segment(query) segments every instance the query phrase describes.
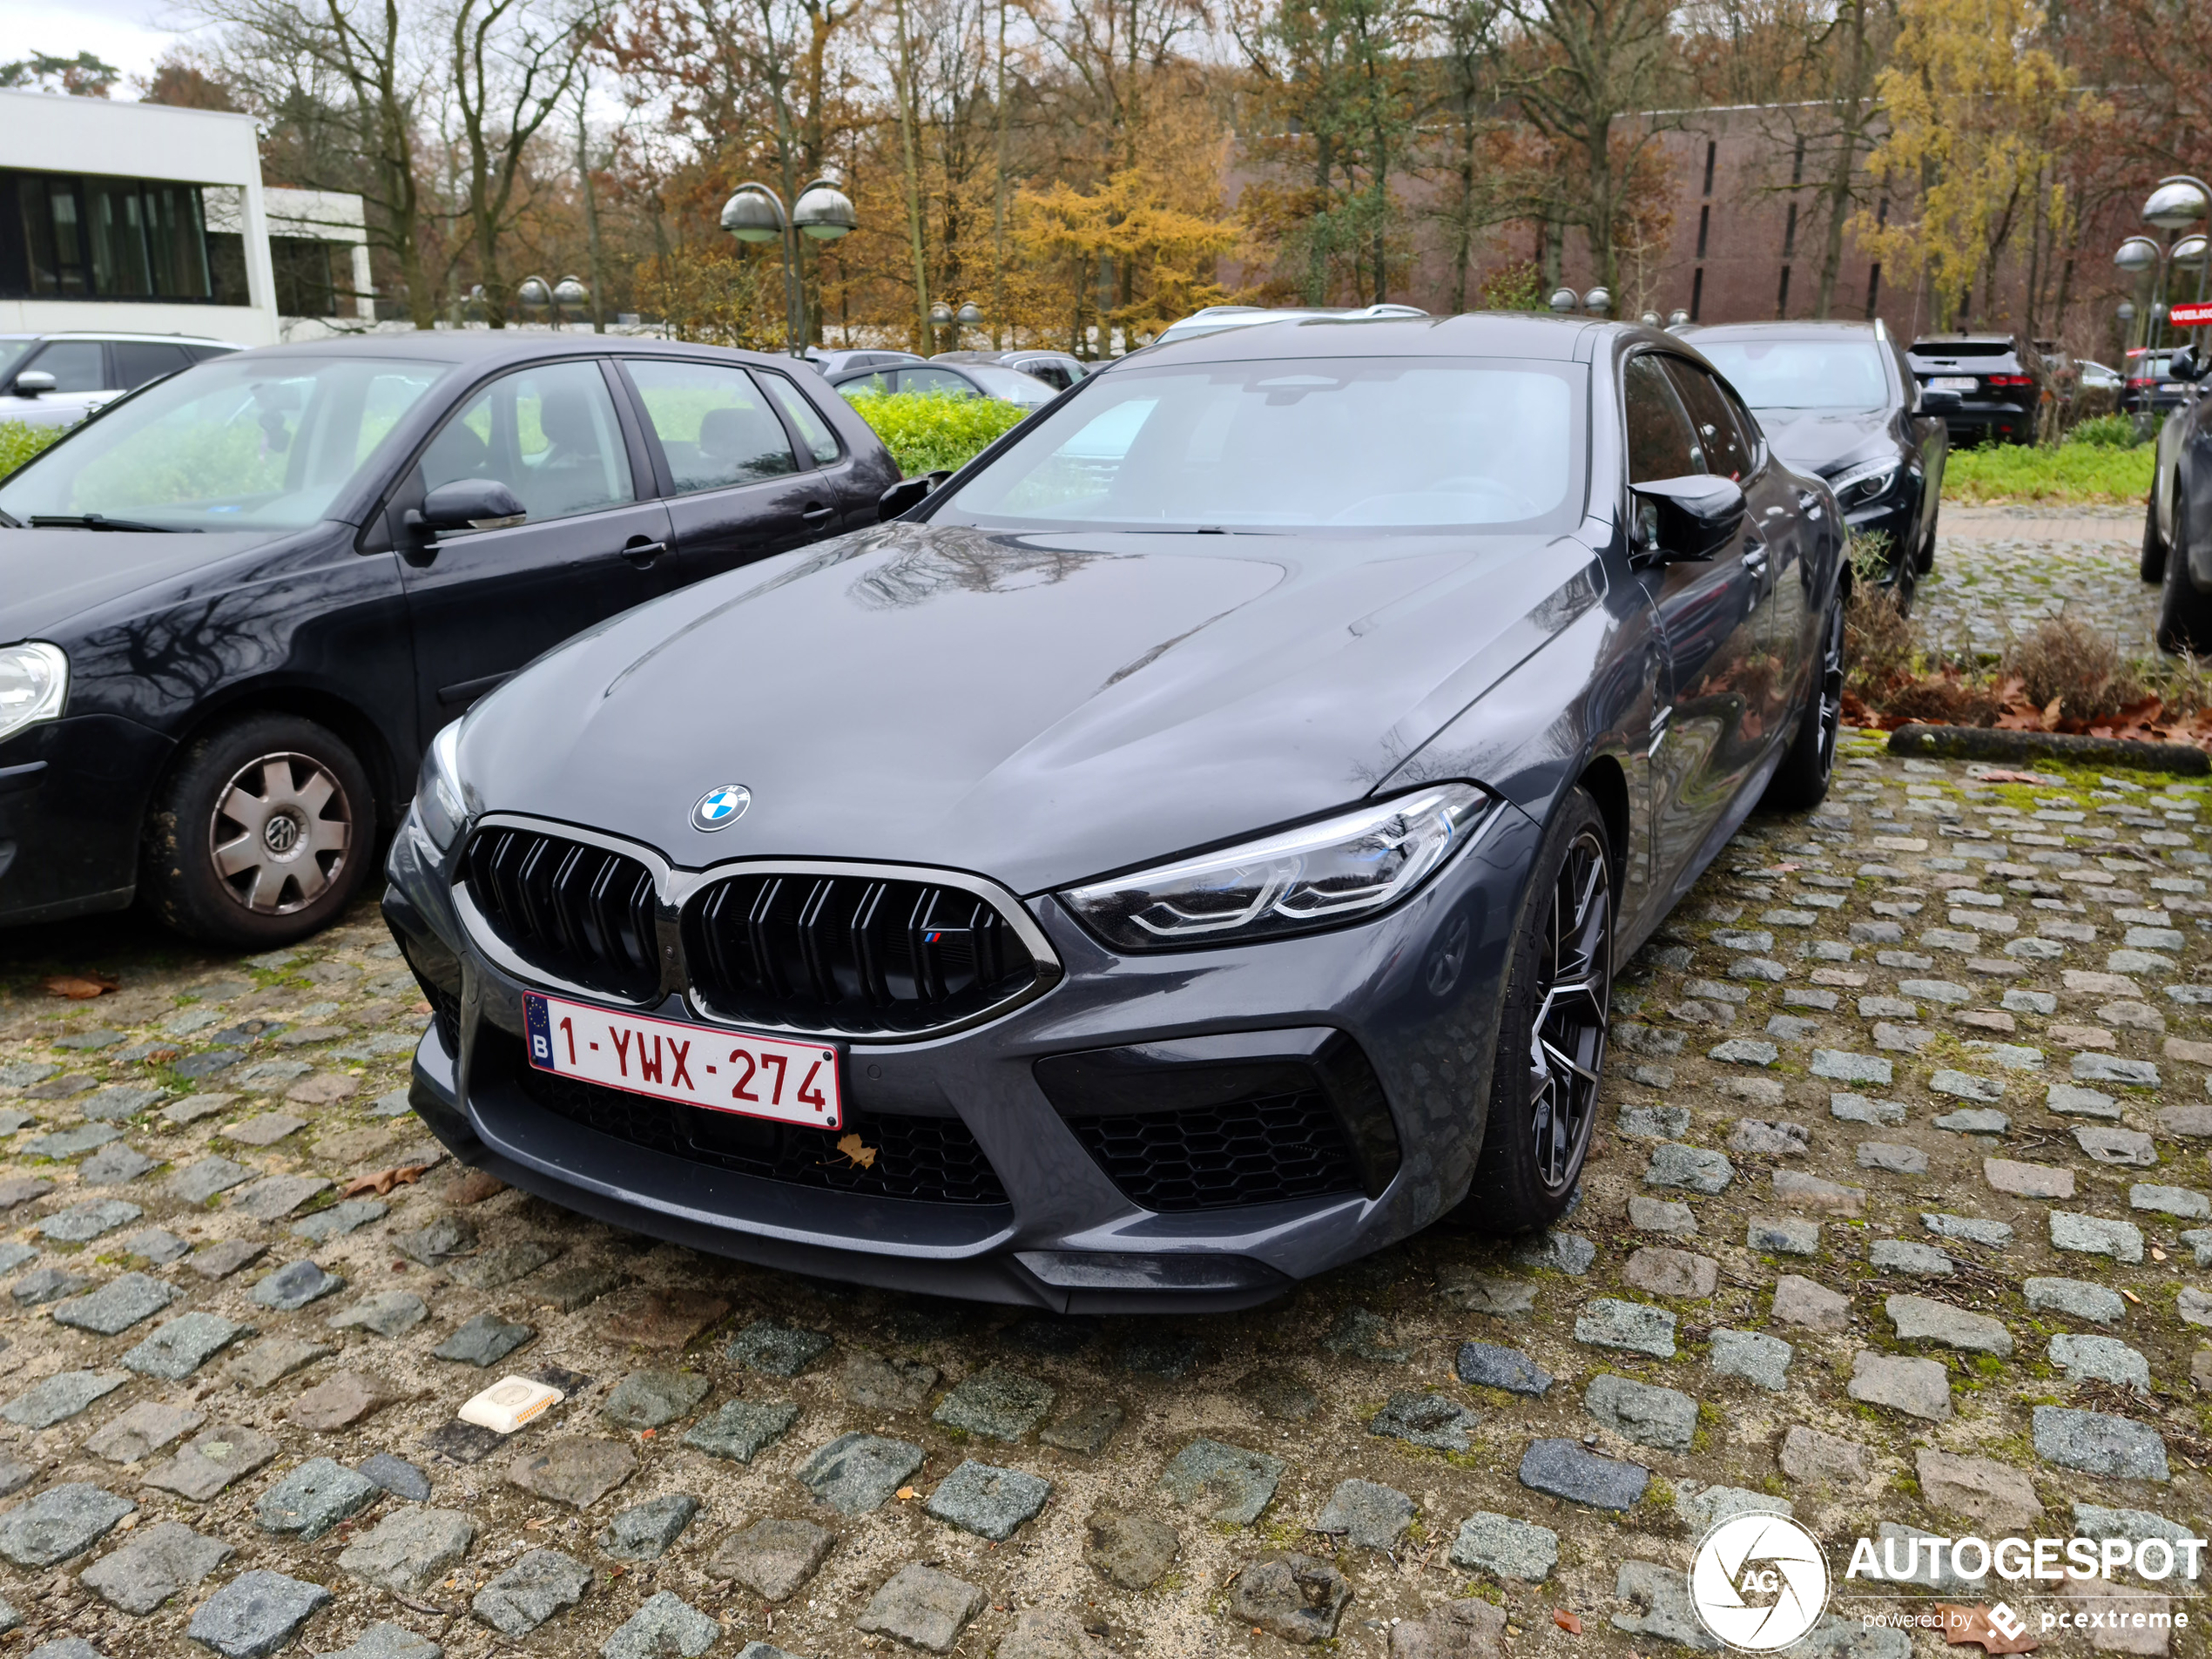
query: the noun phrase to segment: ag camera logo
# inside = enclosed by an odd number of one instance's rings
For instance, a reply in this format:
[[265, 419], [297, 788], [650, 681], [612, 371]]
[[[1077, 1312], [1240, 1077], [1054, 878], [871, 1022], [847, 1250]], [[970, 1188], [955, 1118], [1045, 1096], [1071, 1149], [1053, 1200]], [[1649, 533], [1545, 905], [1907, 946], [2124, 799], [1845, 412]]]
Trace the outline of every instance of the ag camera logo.
[[1729, 1647], [1752, 1652], [1769, 1652], [1795, 1644], [1813, 1629], [1826, 1609], [1831, 1586], [1821, 1545], [1803, 1526], [1779, 1514], [1751, 1514], [1735, 1516], [1715, 1526], [1699, 1543], [1689, 1574], [1689, 1596], [1699, 1620], [1711, 1635]]

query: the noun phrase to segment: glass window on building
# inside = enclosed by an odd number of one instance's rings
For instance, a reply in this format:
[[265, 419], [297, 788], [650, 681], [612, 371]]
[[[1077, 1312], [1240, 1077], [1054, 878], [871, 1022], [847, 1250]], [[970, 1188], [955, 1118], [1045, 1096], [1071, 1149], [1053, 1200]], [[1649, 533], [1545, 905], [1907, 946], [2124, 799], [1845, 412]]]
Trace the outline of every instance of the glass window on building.
[[202, 300], [214, 297], [200, 185], [107, 177], [0, 171], [0, 295]]

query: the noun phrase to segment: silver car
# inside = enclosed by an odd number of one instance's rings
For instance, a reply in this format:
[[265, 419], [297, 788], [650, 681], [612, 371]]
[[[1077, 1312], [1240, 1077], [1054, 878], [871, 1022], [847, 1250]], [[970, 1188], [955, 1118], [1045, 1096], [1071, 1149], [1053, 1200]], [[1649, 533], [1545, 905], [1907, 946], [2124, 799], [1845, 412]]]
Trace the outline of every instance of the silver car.
[[239, 343], [205, 337], [117, 333], [72, 332], [0, 335], [0, 420], [44, 427], [71, 426], [119, 396], [202, 360], [242, 349]]

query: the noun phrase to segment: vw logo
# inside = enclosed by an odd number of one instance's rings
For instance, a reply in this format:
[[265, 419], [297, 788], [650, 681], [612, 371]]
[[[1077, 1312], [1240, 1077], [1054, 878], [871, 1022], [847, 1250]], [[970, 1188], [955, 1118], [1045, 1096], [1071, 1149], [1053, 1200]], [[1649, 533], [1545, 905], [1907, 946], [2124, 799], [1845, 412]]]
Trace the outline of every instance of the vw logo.
[[710, 833], [724, 828], [744, 814], [751, 802], [750, 790], [740, 785], [724, 785], [710, 792], [700, 799], [692, 810], [691, 821], [694, 829]]

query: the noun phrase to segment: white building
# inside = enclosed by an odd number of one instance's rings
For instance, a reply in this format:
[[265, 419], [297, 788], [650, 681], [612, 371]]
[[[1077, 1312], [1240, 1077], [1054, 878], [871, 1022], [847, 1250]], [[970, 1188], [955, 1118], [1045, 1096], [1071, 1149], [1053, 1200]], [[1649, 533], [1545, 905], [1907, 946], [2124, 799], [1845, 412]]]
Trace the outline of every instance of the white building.
[[359, 196], [263, 188], [254, 124], [249, 116], [80, 97], [0, 91], [0, 332], [122, 331], [212, 336], [251, 346], [371, 325], [374, 316], [362, 205]]

